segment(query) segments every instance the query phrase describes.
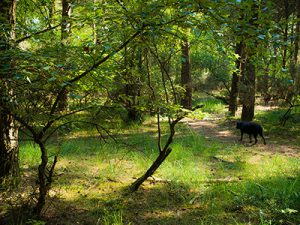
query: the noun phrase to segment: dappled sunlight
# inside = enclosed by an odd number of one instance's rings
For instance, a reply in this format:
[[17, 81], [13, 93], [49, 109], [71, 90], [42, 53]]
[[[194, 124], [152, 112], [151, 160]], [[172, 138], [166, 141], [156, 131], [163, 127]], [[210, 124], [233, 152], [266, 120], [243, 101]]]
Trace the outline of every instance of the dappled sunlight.
[[[299, 156], [297, 152], [292, 153], [291, 149], [286, 149], [281, 145], [269, 144], [265, 145], [261, 144], [253, 145], [247, 143], [241, 144], [232, 140], [238, 138], [238, 135], [233, 135], [228, 127], [231, 123], [216, 122], [211, 120], [203, 122], [199, 128], [194, 128], [193, 123], [188, 126], [183, 123], [178, 126], [175, 140], [172, 145], [173, 151], [153, 176], [149, 177], [135, 193], [125, 195], [128, 187], [132, 183], [147, 170], [158, 153], [156, 145], [155, 133], [145, 129], [134, 127], [120, 135], [118, 140], [127, 141], [135, 145], [111, 142], [107, 144], [96, 139], [93, 135], [68, 139], [61, 145], [53, 182], [43, 216], [50, 224], [76, 224], [83, 220], [87, 224], [95, 224], [99, 221], [116, 217], [131, 225], [148, 224], [220, 224], [233, 224], [235, 220], [248, 224], [258, 224], [261, 210], [267, 219], [273, 215], [277, 215], [289, 221], [281, 211], [287, 208], [297, 209], [296, 197], [298, 192]], [[39, 154], [34, 154], [26, 160], [23, 168], [26, 180], [34, 182], [33, 178], [36, 173], [37, 166], [27, 166], [31, 162], [39, 162]], [[30, 196], [30, 190], [23, 189], [23, 196]], [[30, 151], [37, 151], [31, 146], [26, 144]], [[275, 212], [270, 210], [270, 204], [276, 208]], [[286, 207], [279, 204], [285, 202]], [[280, 197], [283, 193], [286, 197]]]
[[207, 137], [207, 139], [217, 139], [220, 141], [227, 143], [229, 142], [233, 144], [234, 143], [238, 140], [238, 137], [233, 137], [233, 132], [227, 128], [226, 127], [224, 128], [219, 125], [218, 118], [212, 118], [208, 120], [202, 120], [186, 118], [182, 121], [185, 123], [192, 129], [193, 129], [197, 132], [198, 132]]

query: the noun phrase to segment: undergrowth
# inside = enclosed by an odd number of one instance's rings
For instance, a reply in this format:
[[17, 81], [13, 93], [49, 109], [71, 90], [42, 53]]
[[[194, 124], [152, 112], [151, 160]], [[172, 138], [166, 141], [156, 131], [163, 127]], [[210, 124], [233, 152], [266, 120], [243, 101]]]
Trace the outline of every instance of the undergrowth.
[[[299, 212], [300, 206], [300, 170], [299, 155], [286, 155], [276, 151], [276, 145], [271, 151], [264, 151], [260, 145], [248, 147], [235, 143], [222, 143], [202, 136], [183, 124], [178, 125], [175, 139], [172, 145], [172, 153], [153, 176], [135, 193], [126, 196], [124, 191], [131, 183], [145, 172], [158, 154], [155, 126], [152, 119], [147, 119], [142, 126], [131, 126], [116, 136], [117, 143], [110, 139], [102, 140], [92, 131], [80, 132], [81, 136], [76, 132], [52, 141], [49, 146], [50, 154], [58, 154], [59, 158], [52, 188], [49, 194], [48, 204], [43, 213], [42, 221], [28, 220], [26, 224], [46, 223], [52, 224], [193, 224], [300, 224]], [[35, 175], [39, 161], [40, 154], [36, 146], [27, 142], [21, 144], [20, 157], [24, 183], [27, 178]], [[257, 117], [257, 121], [267, 121], [265, 125], [267, 133], [277, 135], [271, 125], [274, 120], [270, 115], [261, 113]], [[163, 132], [167, 131], [167, 124], [163, 122]]]

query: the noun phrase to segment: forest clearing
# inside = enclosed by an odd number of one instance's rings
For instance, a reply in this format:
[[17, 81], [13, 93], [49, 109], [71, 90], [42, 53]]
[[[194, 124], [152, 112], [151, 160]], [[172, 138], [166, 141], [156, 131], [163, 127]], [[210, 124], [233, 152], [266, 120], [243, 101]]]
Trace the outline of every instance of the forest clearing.
[[0, 0], [0, 225], [91, 225], [154, 225], [195, 224], [300, 225], [300, 1], [294, 0], [181, 0], [148, 1], [130, 0]]
[[[247, 138], [242, 144], [239, 140], [239, 133], [235, 126], [235, 121], [220, 118], [220, 102], [216, 114], [212, 113], [205, 119], [185, 118], [178, 128], [172, 152], [157, 172], [146, 181], [137, 192], [127, 195], [126, 189], [142, 172], [146, 170], [157, 155], [155, 139], [156, 134], [155, 123], [151, 118], [145, 121], [143, 126], [133, 126], [116, 135], [117, 142], [109, 139], [106, 144], [95, 132], [82, 128], [76, 132], [72, 132], [63, 137], [55, 137], [62, 140], [51, 143], [49, 148], [55, 150], [57, 143], [62, 143], [54, 179], [42, 217], [46, 224], [210, 224], [269, 224], [274, 221], [284, 224], [297, 224], [300, 220], [298, 211], [300, 186], [299, 174], [300, 164], [299, 132], [300, 127], [289, 124], [289, 128], [276, 132], [270, 130], [278, 118], [269, 115], [273, 110], [261, 111], [261, 121], [265, 117], [271, 119], [272, 123], [265, 124], [267, 145], [263, 145], [260, 138], [257, 145], [249, 144]], [[26, 142], [21, 145], [20, 153], [21, 169], [25, 185], [3, 195], [6, 199], [4, 209], [19, 200], [32, 201], [28, 195], [32, 194], [35, 181], [34, 177], [40, 156], [37, 146]], [[25, 216], [26, 208], [20, 207], [9, 213], [15, 224], [20, 224]], [[44, 224], [38, 220], [29, 220], [28, 224]], [[284, 132], [295, 129], [296, 135]]]

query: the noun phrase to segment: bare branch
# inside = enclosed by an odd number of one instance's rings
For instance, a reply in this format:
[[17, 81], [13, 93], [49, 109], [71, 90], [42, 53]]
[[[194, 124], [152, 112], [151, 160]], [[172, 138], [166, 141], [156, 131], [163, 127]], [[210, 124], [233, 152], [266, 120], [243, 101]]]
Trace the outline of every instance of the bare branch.
[[[39, 134], [40, 134], [40, 136], [44, 134], [45, 134], [46, 131], [51, 127], [53, 123], [63, 118], [77, 113], [80, 112], [84, 111], [93, 107], [91, 106], [84, 108], [70, 112], [66, 114], [61, 115], [53, 119], [48, 121], [48, 123], [44, 126], [42, 130]], [[49, 136], [45, 139], [47, 139], [51, 136]]]
[[53, 30], [62, 25], [60, 24], [62, 23], [59, 24], [52, 27], [49, 27], [45, 29], [32, 34], [26, 36], [17, 40], [16, 39], [16, 43], [20, 43], [36, 35], [48, 32], [48, 31]]
[[144, 25], [142, 28], [138, 30], [126, 41], [120, 45], [117, 49], [113, 51], [109, 54], [103, 58], [98, 61], [97, 61], [88, 69], [84, 72], [70, 80], [65, 83], [65, 85], [58, 94], [52, 106], [51, 110], [50, 115], [53, 115], [55, 111], [63, 93], [66, 89], [67, 87], [86, 76], [87, 75], [92, 71], [98, 67], [109, 59], [114, 55], [120, 51], [125, 47], [134, 39], [143, 32], [143, 31], [145, 27]]

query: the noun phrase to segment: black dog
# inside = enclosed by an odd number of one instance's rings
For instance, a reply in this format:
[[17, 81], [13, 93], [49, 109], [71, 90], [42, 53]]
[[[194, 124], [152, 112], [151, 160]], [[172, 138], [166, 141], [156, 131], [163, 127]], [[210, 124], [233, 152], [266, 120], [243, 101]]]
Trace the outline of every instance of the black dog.
[[245, 133], [249, 134], [250, 142], [250, 143], [252, 142], [251, 137], [253, 135], [255, 139], [255, 145], [257, 142], [257, 135], [259, 134], [262, 138], [264, 140], [264, 144], [266, 144], [265, 138], [263, 136], [263, 130], [262, 126], [253, 122], [237, 122], [237, 124], [236, 128], [241, 130], [241, 137], [240, 141], [242, 141], [243, 137], [244, 132]]

